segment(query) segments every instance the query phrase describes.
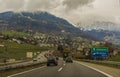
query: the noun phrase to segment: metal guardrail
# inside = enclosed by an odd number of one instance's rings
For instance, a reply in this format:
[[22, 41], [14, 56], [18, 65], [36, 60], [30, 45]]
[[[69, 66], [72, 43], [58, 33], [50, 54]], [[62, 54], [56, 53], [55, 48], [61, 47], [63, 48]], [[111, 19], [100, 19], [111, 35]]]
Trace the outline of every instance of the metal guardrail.
[[44, 60], [40, 61], [32, 61], [20, 63], [15, 64], [11, 64], [2, 66], [0, 66], [0, 71], [3, 70], [7, 70], [12, 69], [25, 67], [35, 65], [45, 63], [47, 61], [42, 61]]
[[31, 61], [29, 60], [20, 60], [18, 61], [12, 62], [0, 63], [0, 66], [8, 65], [13, 64], [21, 63]]
[[45, 53], [41, 54], [40, 53], [37, 57], [39, 58], [38, 61], [33, 61], [33, 60], [25, 62], [20, 63], [10, 64], [0, 66], [0, 71], [5, 70], [7, 70], [12, 69], [25, 67], [39, 64], [45, 63], [47, 60], [45, 56], [44, 55]]
[[35, 62], [31, 61], [29, 62], [21, 63], [8, 65], [0, 66], [0, 71], [5, 70], [7, 70], [12, 69], [25, 67], [35, 65], [45, 63], [43, 62]]
[[92, 62], [97, 63], [106, 64], [118, 66], [120, 67], [120, 62], [110, 61], [102, 61], [92, 60], [80, 59], [79, 60], [88, 62]]
[[8, 65], [0, 66], [0, 71], [5, 70], [13, 69], [17, 68], [28, 67], [26, 66], [31, 66], [44, 63], [47, 61], [41, 61], [43, 62], [39, 61], [34, 61], [36, 62], [32, 61], [30, 61], [28, 62], [20, 63], [16, 64], [12, 64]]

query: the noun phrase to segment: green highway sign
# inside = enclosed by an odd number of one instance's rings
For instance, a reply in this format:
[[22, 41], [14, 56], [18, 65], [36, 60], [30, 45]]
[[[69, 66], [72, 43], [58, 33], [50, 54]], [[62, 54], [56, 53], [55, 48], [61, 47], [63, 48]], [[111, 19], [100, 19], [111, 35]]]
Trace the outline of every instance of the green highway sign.
[[94, 47], [92, 48], [91, 49], [91, 55], [94, 57], [108, 57], [108, 48], [106, 47]]

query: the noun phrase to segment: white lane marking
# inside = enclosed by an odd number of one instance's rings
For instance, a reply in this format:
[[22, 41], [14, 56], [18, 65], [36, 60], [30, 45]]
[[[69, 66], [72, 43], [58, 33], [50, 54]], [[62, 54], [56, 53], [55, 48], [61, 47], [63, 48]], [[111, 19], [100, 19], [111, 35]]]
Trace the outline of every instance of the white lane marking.
[[64, 63], [63, 65], [65, 66], [67, 64]]
[[113, 76], [102, 71], [92, 67], [81, 63], [77, 61], [74, 61], [77, 63], [87, 67], [92, 69], [105, 75], [108, 77], [113, 77]]
[[26, 71], [18, 73], [11, 75], [10, 75], [6, 77], [11, 77], [15, 76], [26, 73], [36, 70], [42, 68], [47, 67], [45, 66], [41, 66], [43, 67], [36, 68]]
[[60, 72], [63, 68], [62, 67], [57, 71]]

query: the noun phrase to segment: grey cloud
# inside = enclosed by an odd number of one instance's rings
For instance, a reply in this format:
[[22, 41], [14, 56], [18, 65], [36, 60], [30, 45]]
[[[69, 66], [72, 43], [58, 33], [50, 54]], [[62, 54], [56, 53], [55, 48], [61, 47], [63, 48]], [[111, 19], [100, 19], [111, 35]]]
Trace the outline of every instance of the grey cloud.
[[7, 10], [5, 9], [9, 10], [13, 10], [16, 11], [20, 9], [22, 9], [22, 8], [24, 5], [24, 0], [23, 1], [17, 0], [1, 0], [0, 4], [1, 4], [2, 9]]
[[56, 6], [57, 8], [57, 3], [58, 5], [57, 0], [51, 0], [53, 1], [49, 0], [36, 0], [32, 1], [34, 0], [29, 0], [27, 4], [27, 9], [33, 11], [37, 10], [41, 10], [48, 11], [55, 8]]
[[63, 5], [64, 5], [68, 8], [66, 9], [75, 9], [81, 6], [86, 5], [94, 1], [95, 0], [64, 0]]
[[0, 6], [1, 4], [0, 10], [2, 11], [6, 11], [10, 10], [15, 11], [21, 11], [19, 10], [23, 11], [21, 10], [28, 11], [37, 11], [35, 10], [39, 11], [38, 10], [48, 11], [55, 8], [55, 6], [56, 8], [59, 2], [58, 0], [51, 0], [53, 1], [49, 0], [0, 0]]

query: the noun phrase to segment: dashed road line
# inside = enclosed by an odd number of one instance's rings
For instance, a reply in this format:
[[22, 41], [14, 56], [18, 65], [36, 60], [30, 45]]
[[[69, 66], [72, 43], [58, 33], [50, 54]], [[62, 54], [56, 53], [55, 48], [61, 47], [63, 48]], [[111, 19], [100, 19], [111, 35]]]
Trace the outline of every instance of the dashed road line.
[[67, 64], [64, 63], [63, 65], [65, 66]]
[[62, 67], [60, 68], [59, 68], [58, 72], [59, 72], [64, 68]]

